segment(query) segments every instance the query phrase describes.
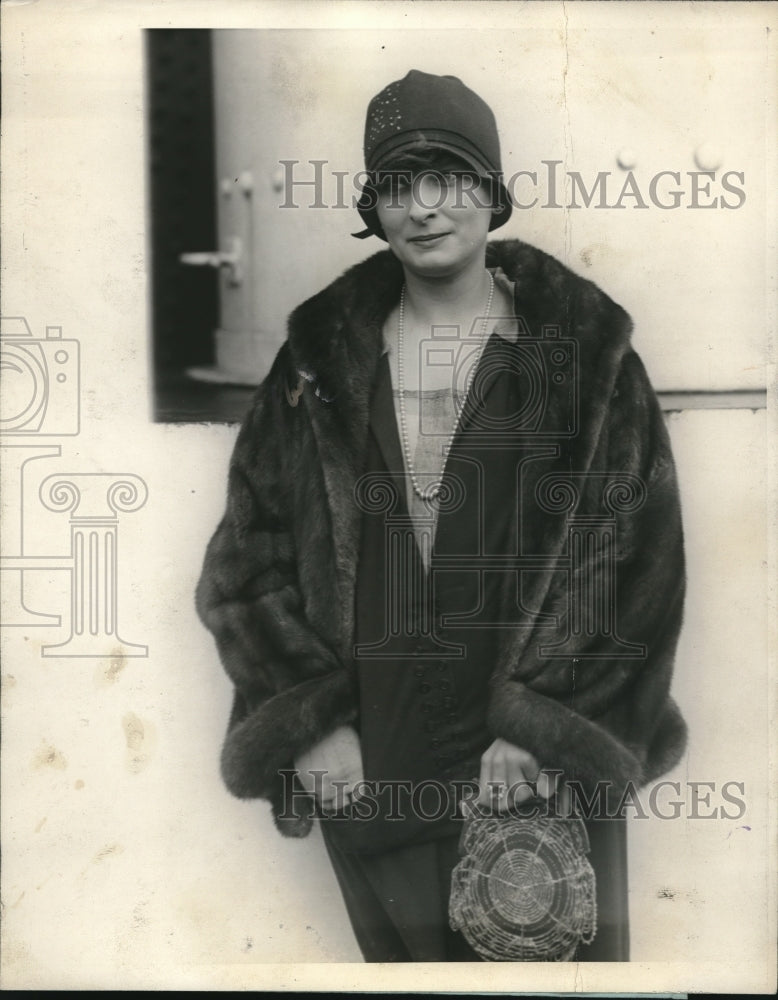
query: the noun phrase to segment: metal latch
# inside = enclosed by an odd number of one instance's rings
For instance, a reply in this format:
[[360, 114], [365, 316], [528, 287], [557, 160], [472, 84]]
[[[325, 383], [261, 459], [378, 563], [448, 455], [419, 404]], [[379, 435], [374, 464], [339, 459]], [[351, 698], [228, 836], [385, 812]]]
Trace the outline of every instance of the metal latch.
[[181, 263], [192, 266], [206, 266], [224, 270], [228, 283], [232, 287], [237, 287], [241, 285], [243, 278], [242, 255], [242, 246], [240, 238], [234, 237], [228, 243], [230, 249], [225, 251], [186, 252], [179, 255], [179, 259]]

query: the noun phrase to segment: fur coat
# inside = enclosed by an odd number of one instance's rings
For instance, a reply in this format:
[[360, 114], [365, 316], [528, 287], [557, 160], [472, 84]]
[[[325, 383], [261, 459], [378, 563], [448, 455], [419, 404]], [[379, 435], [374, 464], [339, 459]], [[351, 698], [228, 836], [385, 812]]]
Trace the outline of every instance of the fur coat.
[[[488, 730], [532, 753], [542, 767], [558, 768], [590, 790], [599, 782], [641, 785], [672, 768], [683, 752], [687, 730], [669, 691], [685, 591], [682, 525], [674, 465], [662, 415], [640, 360], [630, 345], [630, 317], [601, 291], [546, 254], [519, 241], [494, 241], [488, 245], [487, 266], [500, 266], [515, 285], [515, 310], [522, 334], [515, 349], [558, 335], [573, 345], [574, 368], [565, 378], [545, 381], [540, 416], [532, 435], [548, 445], [521, 469], [521, 520], [540, 560], [534, 571], [521, 574], [521, 606], [536, 610], [523, 628], [506, 629], [492, 672]], [[371, 388], [382, 349], [382, 326], [400, 294], [403, 270], [387, 249], [356, 265], [292, 313], [287, 337], [257, 394], [237, 438], [230, 465], [226, 511], [207, 549], [195, 600], [201, 620], [214, 635], [222, 663], [236, 690], [221, 760], [222, 774], [229, 791], [241, 798], [269, 798], [282, 833], [305, 836], [311, 819], [280, 818], [283, 770], [293, 767], [293, 759], [338, 725], [356, 722], [359, 702], [353, 658], [354, 596], [361, 515], [353, 496], [365, 456]], [[580, 634], [570, 647], [571, 593], [606, 593], [609, 581], [615, 591], [611, 609], [618, 621], [610, 636]], [[586, 517], [616, 525], [610, 549], [592, 551], [571, 570], [571, 523], [586, 524]], [[570, 655], [547, 655], [554, 645]]]

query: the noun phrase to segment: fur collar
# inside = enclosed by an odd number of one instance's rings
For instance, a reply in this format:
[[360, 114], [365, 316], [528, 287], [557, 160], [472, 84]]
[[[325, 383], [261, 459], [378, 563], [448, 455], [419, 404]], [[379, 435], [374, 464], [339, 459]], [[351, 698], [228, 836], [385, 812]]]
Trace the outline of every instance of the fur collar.
[[[362, 398], [371, 383], [382, 347], [382, 329], [387, 316], [399, 298], [403, 280], [402, 266], [390, 250], [382, 250], [356, 265], [294, 310], [289, 319], [289, 347], [297, 370], [304, 372], [319, 390], [319, 398], [331, 399], [338, 395]], [[593, 283], [575, 274], [550, 255], [518, 240], [505, 240], [488, 243], [486, 265], [501, 268], [516, 287], [515, 306], [517, 316], [523, 316], [533, 336], [542, 336], [542, 327], [561, 326], [564, 336], [588, 335], [588, 353], [598, 355], [608, 345], [614, 353], [610, 363], [616, 363], [626, 349], [632, 327], [628, 315]]]

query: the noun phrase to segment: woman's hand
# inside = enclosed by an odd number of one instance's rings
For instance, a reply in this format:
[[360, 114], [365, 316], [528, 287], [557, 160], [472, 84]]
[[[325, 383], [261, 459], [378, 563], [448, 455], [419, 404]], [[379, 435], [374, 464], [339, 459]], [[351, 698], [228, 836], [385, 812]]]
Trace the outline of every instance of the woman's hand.
[[558, 795], [558, 811], [565, 815], [569, 805], [569, 793], [562, 780], [561, 772], [556, 771], [542, 772], [532, 754], [499, 737], [482, 755], [479, 781], [480, 793], [476, 803], [503, 812], [533, 797], [548, 799], [554, 794]]
[[356, 732], [351, 726], [340, 726], [296, 759], [295, 764], [301, 784], [306, 792], [315, 796], [324, 811], [340, 811], [351, 802], [353, 785], [364, 780], [360, 742]]

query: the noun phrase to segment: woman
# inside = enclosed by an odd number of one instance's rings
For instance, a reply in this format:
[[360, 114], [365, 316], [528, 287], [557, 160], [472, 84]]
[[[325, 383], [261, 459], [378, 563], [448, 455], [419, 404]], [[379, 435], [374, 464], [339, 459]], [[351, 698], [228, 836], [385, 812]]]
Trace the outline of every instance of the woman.
[[[361, 950], [368, 961], [476, 960], [478, 956], [448, 924], [447, 905], [462, 821], [458, 807], [470, 781], [480, 802], [505, 812], [532, 795], [570, 805], [570, 787], [590, 802], [604, 788], [608, 815], [588, 822], [600, 925], [593, 944], [580, 944], [576, 960], [628, 959], [625, 827], [610, 806], [678, 762], [685, 742], [685, 726], [668, 692], [685, 591], [678, 490], [667, 436], [653, 391], [629, 343], [630, 319], [600, 291], [541, 252], [517, 241], [486, 242], [511, 215], [494, 119], [487, 105], [457, 79], [413, 71], [381, 92], [368, 106], [364, 151], [370, 179], [358, 206], [367, 229], [390, 247], [359, 264], [291, 314], [288, 336], [241, 430], [230, 467], [227, 511], [208, 549], [196, 599], [237, 691], [221, 762], [226, 785], [238, 796], [270, 798], [281, 832], [304, 836], [317, 816]], [[301, 809], [302, 791], [317, 803], [314, 810]]]

